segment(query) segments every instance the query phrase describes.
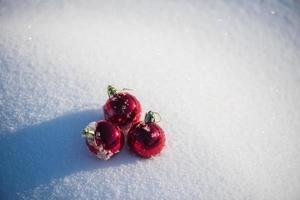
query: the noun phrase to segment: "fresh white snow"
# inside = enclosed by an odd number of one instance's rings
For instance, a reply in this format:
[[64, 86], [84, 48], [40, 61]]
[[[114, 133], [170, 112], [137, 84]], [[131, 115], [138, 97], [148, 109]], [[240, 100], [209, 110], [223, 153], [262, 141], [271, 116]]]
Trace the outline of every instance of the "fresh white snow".
[[[117, 1], [69, 1], [1, 0], [0, 6], [0, 199], [193, 199], [210, 200], [214, 199], [285, 200], [300, 199], [300, 2], [290, 0], [246, 1], [137, 1], [133, 0]], [[89, 122], [103, 118], [102, 106], [107, 98], [106, 90], [107, 84], [134, 89], [132, 93], [141, 101], [144, 113], [150, 109], [159, 112], [162, 117], [161, 125], [166, 132], [167, 146], [161, 155], [148, 160], [138, 158], [126, 149], [108, 161], [101, 161], [89, 153], [80, 134]]]

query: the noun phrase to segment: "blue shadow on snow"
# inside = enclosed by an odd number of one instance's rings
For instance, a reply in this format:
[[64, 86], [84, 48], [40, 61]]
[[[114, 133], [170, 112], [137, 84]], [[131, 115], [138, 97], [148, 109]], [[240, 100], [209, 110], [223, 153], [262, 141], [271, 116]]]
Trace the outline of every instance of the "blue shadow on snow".
[[110, 167], [116, 167], [120, 165], [134, 162], [138, 159], [127, 151], [126, 147], [118, 154], [108, 161], [102, 161], [96, 158], [88, 151], [83, 139], [80, 134], [81, 131], [89, 122], [103, 119], [103, 114], [92, 110], [75, 113], [67, 114], [50, 121], [45, 122], [40, 124], [22, 129], [14, 133], [0, 134], [0, 197], [14, 198], [17, 192], [22, 192], [34, 188], [39, 185], [48, 183], [55, 178], [63, 177], [81, 171], [85, 171]]

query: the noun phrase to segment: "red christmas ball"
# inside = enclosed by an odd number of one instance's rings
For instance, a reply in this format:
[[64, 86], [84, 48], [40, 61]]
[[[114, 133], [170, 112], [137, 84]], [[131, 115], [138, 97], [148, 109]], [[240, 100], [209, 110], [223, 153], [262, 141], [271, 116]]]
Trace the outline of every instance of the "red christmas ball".
[[155, 122], [154, 113], [150, 111], [146, 114], [145, 120], [144, 122], [140, 122], [135, 124], [129, 131], [127, 140], [129, 148], [136, 154], [141, 157], [145, 158], [149, 158], [154, 156], [160, 153], [164, 147], [165, 145], [165, 135], [163, 129], [156, 123]]
[[114, 87], [110, 86], [108, 86], [108, 92], [109, 98], [105, 104], [104, 107], [104, 113], [105, 119], [115, 124], [125, 130], [131, 127], [132, 125], [140, 120], [141, 112], [141, 106], [138, 100], [132, 95], [126, 92], [121, 92], [123, 91], [117, 92], [117, 91]]
[[100, 159], [104, 160], [108, 160], [109, 158], [117, 153], [121, 150], [124, 145], [124, 136], [120, 129], [114, 125], [112, 123], [105, 120], [101, 120], [97, 122], [92, 122], [85, 128], [83, 132], [83, 137], [84, 135], [86, 139], [86, 143], [90, 151], [94, 154]]

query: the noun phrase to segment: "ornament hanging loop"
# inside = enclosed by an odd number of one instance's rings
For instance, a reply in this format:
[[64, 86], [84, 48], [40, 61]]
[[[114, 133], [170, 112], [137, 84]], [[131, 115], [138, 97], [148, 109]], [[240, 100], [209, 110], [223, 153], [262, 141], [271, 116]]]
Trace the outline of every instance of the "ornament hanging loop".
[[121, 92], [126, 91], [132, 91], [134, 89], [127, 88], [123, 88], [121, 91]]

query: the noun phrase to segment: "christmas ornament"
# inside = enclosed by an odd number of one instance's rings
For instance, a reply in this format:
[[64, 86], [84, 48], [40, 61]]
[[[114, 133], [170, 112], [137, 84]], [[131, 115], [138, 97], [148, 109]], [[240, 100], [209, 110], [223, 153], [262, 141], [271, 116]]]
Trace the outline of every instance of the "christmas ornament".
[[158, 122], [156, 116], [160, 116], [157, 113], [150, 111], [146, 114], [144, 122], [140, 122], [135, 124], [129, 131], [127, 140], [129, 148], [135, 153], [141, 157], [145, 158], [149, 158], [156, 155], [160, 153], [165, 145], [165, 137], [164, 132], [156, 122]]
[[83, 130], [82, 134], [86, 139], [86, 143], [90, 151], [94, 154], [100, 159], [104, 160], [108, 160], [112, 156], [120, 151], [124, 145], [124, 136], [120, 129], [110, 122], [109, 122], [105, 120], [101, 120], [97, 122], [93, 122], [89, 123], [87, 127]]
[[141, 106], [138, 100], [132, 95], [124, 91], [124, 88], [122, 91], [118, 91], [113, 87], [110, 84], [107, 89], [108, 94], [109, 98], [107, 101], [104, 106], [104, 113], [105, 119], [115, 124], [124, 130], [125, 130], [131, 127], [131, 125], [139, 121], [140, 120], [141, 112]]

